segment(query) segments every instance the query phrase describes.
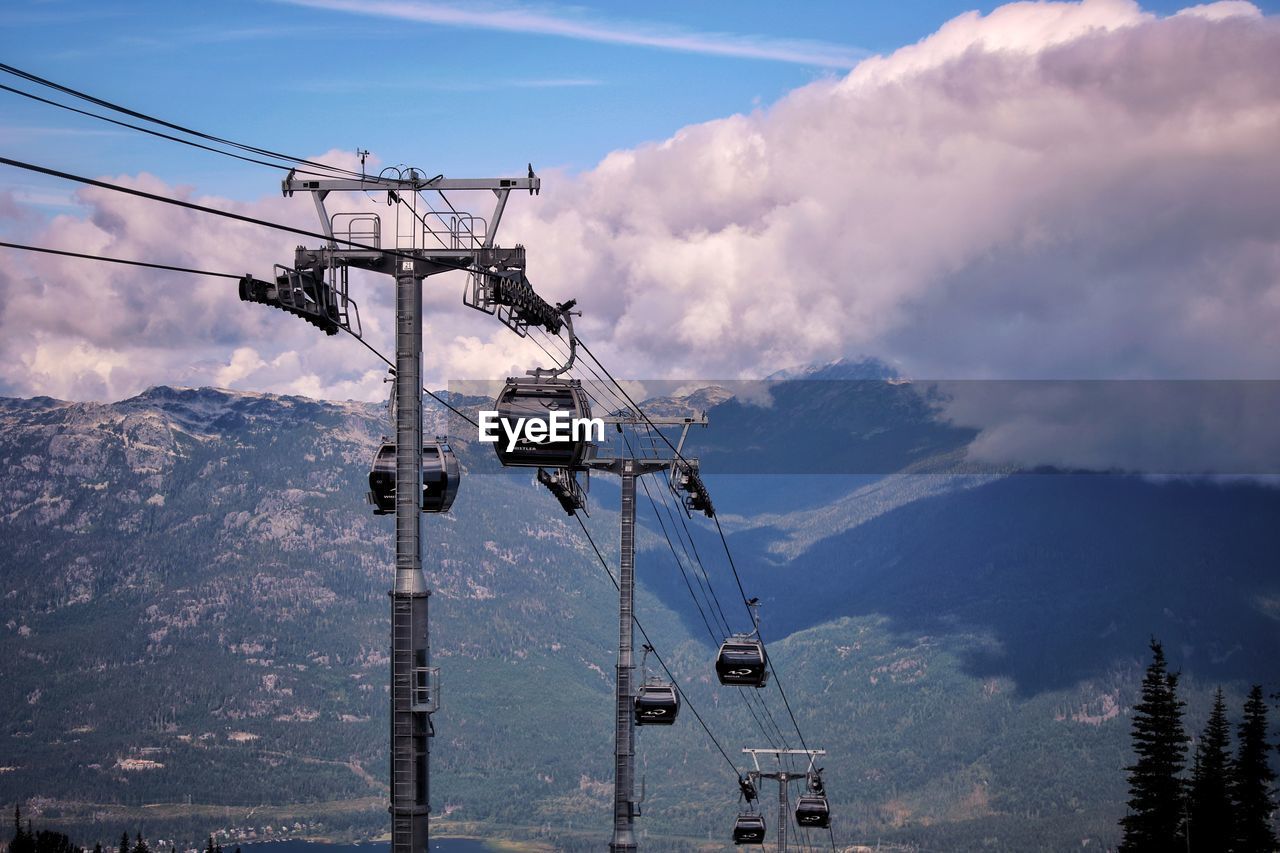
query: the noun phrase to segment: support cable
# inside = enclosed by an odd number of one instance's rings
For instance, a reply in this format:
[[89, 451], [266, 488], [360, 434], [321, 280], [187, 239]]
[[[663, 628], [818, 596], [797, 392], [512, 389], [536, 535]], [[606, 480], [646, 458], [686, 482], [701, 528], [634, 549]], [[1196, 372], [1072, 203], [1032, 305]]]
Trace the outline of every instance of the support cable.
[[[641, 477], [641, 483], [652, 509], [675, 560], [686, 587], [698, 610], [699, 614], [712, 642], [713, 646], [718, 645], [719, 641], [690, 583], [682, 562], [674, 547], [671, 539], [658, 513], [656, 504], [649, 490], [645, 480]], [[764, 723], [747, 695], [742, 691], [737, 691], [751, 717], [770, 746], [776, 748], [779, 743]], [[782, 733], [772, 714], [764, 703], [762, 697], [756, 696], [756, 700], [766, 714], [768, 719], [773, 726], [773, 731], [777, 734], [785, 748], [789, 748], [785, 737]], [[563, 357], [564, 353], [559, 344], [558, 338], [543, 331], [543, 335]], [[558, 358], [552, 355], [542, 344], [535, 339], [534, 341], [545, 354], [555, 362]], [[584, 386], [583, 390], [592, 401], [599, 405], [600, 401]], [[624, 436], [628, 450], [634, 457], [635, 452], [630, 443]], [[662, 500], [670, 517], [671, 512], [666, 500], [666, 496], [662, 494]], [[686, 559], [692, 562], [682, 543], [682, 548], [685, 552]], [[727, 634], [732, 632], [725, 622], [725, 630]], [[704, 566], [702, 570], [704, 577], [706, 573]], [[715, 605], [719, 607], [718, 598]], [[710, 609], [710, 601], [708, 601], [708, 609]], [[624, 403], [621, 408], [627, 408]], [[598, 380], [603, 384], [604, 380]], [[701, 580], [699, 584], [701, 589]], [[723, 619], [723, 610], [721, 614]]]
[[[295, 227], [152, 193], [5, 157], [0, 157], [0, 164], [41, 174], [183, 208], [226, 218], [244, 223], [317, 239], [327, 243], [343, 244], [353, 249], [377, 252], [389, 256], [412, 260], [419, 260], [415, 255]], [[467, 262], [452, 263], [447, 259], [436, 258], [432, 262], [445, 268], [471, 272], [475, 269]]]
[[[685, 690], [681, 686], [655, 648], [653, 654], [696, 718], [704, 731], [736, 775], [741, 779], [741, 774], [736, 765], [707, 725], [704, 719], [690, 700]], [[619, 588], [618, 582], [579, 514], [574, 515], [606, 574], [615, 587]], [[653, 644], [643, 626], [633, 614], [632, 621], [640, 631], [647, 644], [653, 648]]]
[[[657, 511], [657, 505], [653, 498], [646, 481], [642, 478], [641, 483], [654, 514], [655, 518], [658, 522], [689, 593], [695, 604], [711, 639], [713, 646], [717, 646], [719, 642], [696, 595], [680, 558], [676, 551], [665, 525]], [[739, 689], [738, 694], [743, 700], [744, 704], [771, 747], [777, 748], [777, 743], [752, 706], [750, 697]], [[757, 696], [756, 698], [782, 742], [784, 748], [790, 748], [784, 736], [762, 698]], [[629, 439], [624, 435], [624, 440], [629, 454], [635, 458], [636, 454]]]
[[[171, 265], [76, 252], [9, 242], [0, 240], [0, 247], [109, 263], [238, 280], [244, 276], [238, 274], [210, 271]], [[422, 391], [453, 413], [474, 426], [478, 426], [476, 421], [425, 387]], [[345, 327], [341, 327], [387, 365], [394, 368], [394, 363], [360, 336], [356, 335]]]
[[346, 169], [246, 144], [200, 131], [171, 122], [107, 101], [0, 62], [0, 71], [57, 91], [119, 113], [208, 141], [230, 146], [250, 153], [274, 158], [325, 170], [330, 173], [345, 175], [363, 180], [365, 175]]
[[[681, 542], [681, 546], [690, 562], [698, 567], [707, 592], [710, 596], [709, 601], [714, 603], [721, 624], [726, 632], [726, 636], [733, 633], [716, 592], [694, 541], [683, 512], [671, 509], [668, 493], [659, 491], [664, 507]], [[651, 430], [647, 430], [652, 449], [657, 453], [657, 447]], [[665, 470], [662, 476], [668, 487], [666, 491], [671, 492], [670, 478]], [[677, 518], [684, 531], [684, 537], [680, 536], [680, 528], [675, 527]]]
[[[638, 406], [625, 389], [592, 352], [586, 344], [579, 340], [579, 346], [584, 352], [605, 374], [631, 404], [636, 413], [645, 419], [682, 462], [687, 462], [679, 451]], [[751, 612], [746, 593], [718, 516], [712, 516], [714, 521], [745, 607]], [[808, 746], [802, 733], [771, 658], [768, 666], [803, 748], [807, 750]]]
[[0, 247], [91, 260], [95, 260], [117, 264], [164, 270], [191, 274], [234, 279], [238, 280], [242, 278], [242, 274], [236, 274], [210, 271], [165, 264], [110, 257], [76, 252], [65, 250], [0, 241]]
[[55, 101], [18, 89], [0, 83], [0, 91], [6, 91], [45, 104], [163, 139], [250, 163], [283, 170], [294, 169], [297, 173], [319, 177], [332, 177], [331, 173], [318, 172], [250, 157], [217, 148], [131, 123], [123, 121]]

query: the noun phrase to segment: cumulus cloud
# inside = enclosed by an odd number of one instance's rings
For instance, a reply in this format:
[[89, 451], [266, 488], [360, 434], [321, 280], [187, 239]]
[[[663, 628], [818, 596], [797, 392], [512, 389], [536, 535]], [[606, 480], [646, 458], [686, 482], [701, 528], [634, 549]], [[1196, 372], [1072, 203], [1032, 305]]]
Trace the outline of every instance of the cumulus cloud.
[[1277, 374], [1280, 338], [1280, 160], [1280, 27], [1245, 3], [1217, 4], [1161, 19], [1124, 0], [1092, 0], [1082, 3], [1019, 3], [958, 18], [918, 44], [864, 62], [843, 79], [817, 82], [792, 93], [770, 109], [689, 127], [660, 143], [614, 153], [578, 180], [551, 183], [540, 206], [518, 209], [508, 227], [532, 248], [534, 274], [583, 299], [583, 333], [609, 341], [609, 352], [638, 375], [759, 375], [783, 365], [867, 352], [887, 358], [911, 374], [939, 377], [1263, 377]]
[[[616, 374], [668, 378], [762, 376], [784, 366], [857, 354], [879, 355], [910, 375], [953, 378], [1270, 378], [1280, 363], [1280, 81], [1280, 25], [1247, 2], [1213, 3], [1161, 18], [1126, 0], [1012, 3], [987, 14], [963, 14], [917, 44], [862, 62], [847, 75], [805, 85], [767, 109], [690, 126], [663, 141], [614, 152], [582, 175], [545, 174], [541, 198], [512, 200], [500, 238], [529, 246], [530, 278], [549, 300], [577, 297], [585, 313], [577, 329]], [[350, 341], [324, 338], [286, 315], [236, 302], [233, 283], [154, 275], [50, 259], [25, 259], [0, 277], [3, 391], [116, 397], [153, 382], [179, 381], [374, 398], [385, 393], [366, 354]], [[80, 192], [87, 215], [69, 214], [34, 232], [31, 241], [201, 267], [263, 273], [287, 259], [295, 238], [167, 210], [96, 191]], [[536, 347], [460, 304], [460, 277], [443, 276], [427, 285], [426, 370], [431, 380], [498, 377], [549, 361]], [[357, 292], [370, 341], [390, 351], [390, 284], [365, 276]], [[251, 205], [219, 204], [313, 228], [306, 200], [270, 198]], [[127, 181], [172, 194], [145, 175]]]

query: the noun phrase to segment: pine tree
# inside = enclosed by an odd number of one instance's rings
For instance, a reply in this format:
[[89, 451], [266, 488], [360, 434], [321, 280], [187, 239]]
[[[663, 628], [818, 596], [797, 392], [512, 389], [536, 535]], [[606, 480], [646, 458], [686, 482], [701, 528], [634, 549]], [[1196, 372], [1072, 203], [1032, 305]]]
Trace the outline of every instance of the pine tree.
[[120, 839], [118, 853], [131, 853], [131, 846], [127, 832], [123, 832]]
[[1195, 751], [1189, 798], [1191, 848], [1199, 853], [1229, 850], [1233, 839], [1233, 815], [1232, 792], [1234, 784], [1234, 770], [1229, 753], [1230, 730], [1222, 691], [1220, 687], [1216, 693], [1212, 711]]
[[1129, 775], [1129, 812], [1121, 821], [1123, 836], [1120, 850], [1130, 853], [1166, 853], [1184, 845], [1183, 829], [1184, 793], [1180, 775], [1183, 770], [1188, 739], [1182, 727], [1182, 710], [1185, 704], [1176, 697], [1178, 674], [1168, 672], [1162, 645], [1153, 638], [1150, 645], [1153, 657], [1142, 682], [1141, 700], [1133, 709], [1132, 738], [1137, 761], [1126, 769]]
[[[150, 848], [141, 836], [140, 831], [136, 835], [136, 841], [132, 849], [132, 853], [150, 853]], [[127, 834], [125, 840], [127, 843]]]
[[14, 815], [14, 836], [8, 847], [9, 853], [33, 853], [35, 845], [34, 838], [28, 829], [24, 829], [22, 825], [19, 805], [15, 804]]
[[1235, 807], [1235, 853], [1251, 853], [1276, 850], [1277, 840], [1271, 828], [1270, 817], [1275, 805], [1272, 794], [1272, 783], [1276, 777], [1269, 764], [1266, 707], [1260, 685], [1253, 685], [1245, 703], [1243, 719], [1237, 730], [1239, 740], [1233, 796]]

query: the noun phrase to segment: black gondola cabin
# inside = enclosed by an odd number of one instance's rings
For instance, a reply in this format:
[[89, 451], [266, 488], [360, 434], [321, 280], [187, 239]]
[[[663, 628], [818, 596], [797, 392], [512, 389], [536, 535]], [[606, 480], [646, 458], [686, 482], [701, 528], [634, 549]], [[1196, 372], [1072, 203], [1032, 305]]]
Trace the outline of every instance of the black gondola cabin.
[[830, 826], [830, 814], [827, 800], [824, 795], [806, 794], [799, 798], [795, 811], [795, 820], [800, 827], [826, 828]]
[[655, 677], [646, 680], [639, 690], [634, 700], [635, 718], [635, 725], [672, 725], [676, 720], [680, 706], [679, 694], [672, 684]]
[[737, 635], [726, 639], [720, 648], [715, 665], [716, 673], [721, 684], [763, 688], [768, 680], [767, 654], [761, 641], [755, 637]]
[[[509, 379], [495, 403], [499, 424], [495, 449], [500, 462], [506, 467], [536, 467], [581, 470], [591, 446], [589, 432], [575, 422], [592, 417], [587, 397], [577, 380], [540, 379]], [[531, 440], [523, 433], [518, 436], [514, 446], [509, 446], [509, 430], [514, 430], [520, 421], [538, 420], [544, 422], [550, 431], [552, 413], [565, 413], [571, 436], [564, 440]]]
[[764, 841], [766, 826], [762, 815], [750, 812], [744, 812], [738, 814], [733, 830], [733, 841], [735, 845], [762, 845]]
[[[447, 512], [454, 502], [460, 483], [460, 470], [458, 462], [446, 439], [438, 437], [436, 441], [425, 443], [423, 448], [422, 471], [423, 483], [422, 512], [439, 513]], [[376, 455], [369, 474], [369, 487], [368, 500], [374, 507], [375, 515], [394, 514], [396, 492], [395, 443], [385, 440]]]

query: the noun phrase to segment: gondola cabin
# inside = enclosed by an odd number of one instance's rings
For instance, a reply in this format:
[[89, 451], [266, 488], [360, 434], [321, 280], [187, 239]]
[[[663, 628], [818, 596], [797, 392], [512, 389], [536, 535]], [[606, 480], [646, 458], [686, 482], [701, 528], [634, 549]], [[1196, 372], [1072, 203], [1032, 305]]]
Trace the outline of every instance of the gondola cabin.
[[744, 812], [738, 814], [733, 830], [733, 841], [735, 845], [762, 845], [764, 841], [766, 826], [762, 815], [750, 812]]
[[[447, 512], [454, 502], [460, 483], [460, 468], [456, 457], [446, 439], [438, 437], [436, 441], [425, 443], [423, 448], [422, 471], [423, 485], [422, 512], [439, 513]], [[395, 443], [385, 440], [374, 459], [369, 475], [368, 501], [374, 506], [375, 515], [394, 514], [396, 493]]]
[[761, 641], [756, 637], [736, 635], [725, 640], [720, 648], [715, 665], [716, 673], [721, 684], [739, 686], [764, 687], [768, 679], [768, 667], [767, 654]]
[[[588, 399], [577, 380], [539, 379], [509, 379], [495, 402], [499, 423], [495, 450], [501, 463], [508, 467], [529, 467], [581, 469], [591, 447], [589, 430], [577, 421], [591, 417]], [[532, 420], [542, 421], [547, 427], [541, 431], [545, 438], [531, 439], [526, 429], [516, 430], [522, 419], [526, 425]], [[564, 417], [557, 416], [561, 431], [569, 434], [563, 439], [552, 438], [552, 413], [563, 413]], [[508, 430], [516, 433], [516, 441], [512, 447]]]
[[830, 824], [830, 813], [827, 799], [824, 795], [806, 794], [800, 797], [797, 803], [795, 814], [796, 823], [801, 827], [812, 828], [828, 828]]
[[634, 700], [634, 708], [635, 724], [639, 726], [648, 725], [672, 725], [676, 720], [680, 706], [679, 693], [671, 683], [655, 677], [646, 680], [640, 688]]

